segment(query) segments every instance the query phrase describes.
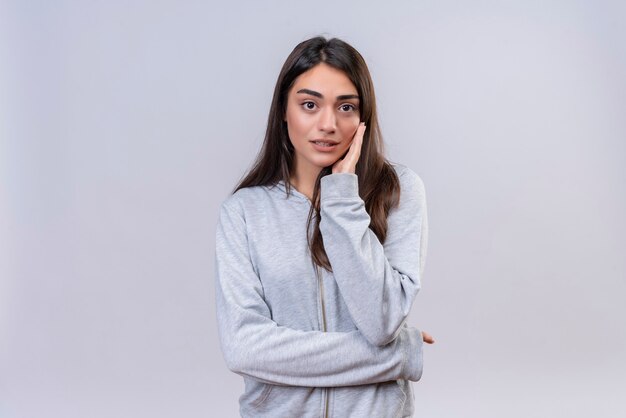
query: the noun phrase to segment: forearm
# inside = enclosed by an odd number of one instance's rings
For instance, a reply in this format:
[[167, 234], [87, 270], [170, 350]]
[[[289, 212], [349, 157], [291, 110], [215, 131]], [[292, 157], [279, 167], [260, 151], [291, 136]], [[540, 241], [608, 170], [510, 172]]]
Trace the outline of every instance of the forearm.
[[280, 326], [265, 318], [257, 317], [253, 324], [249, 317], [245, 326], [235, 323], [220, 327], [220, 338], [227, 365], [234, 372], [267, 383], [278, 385], [324, 387], [370, 384], [399, 379], [419, 380], [422, 372], [422, 339], [420, 331], [414, 328], [404, 327], [396, 340], [385, 346], [379, 347], [370, 344], [358, 330], [344, 333], [338, 332], [302, 331]]
[[421, 185], [414, 179], [403, 179], [403, 199], [398, 210], [389, 216], [388, 237], [385, 245], [381, 244], [377, 236], [369, 227], [371, 219], [358, 192], [358, 180], [356, 175], [343, 173], [322, 177], [321, 219], [320, 226], [326, 252], [332, 267], [335, 279], [353, 319], [358, 328], [369, 341], [376, 345], [384, 345], [395, 338], [409, 313], [414, 299], [420, 288], [421, 272], [423, 268], [426, 222], [425, 202]]

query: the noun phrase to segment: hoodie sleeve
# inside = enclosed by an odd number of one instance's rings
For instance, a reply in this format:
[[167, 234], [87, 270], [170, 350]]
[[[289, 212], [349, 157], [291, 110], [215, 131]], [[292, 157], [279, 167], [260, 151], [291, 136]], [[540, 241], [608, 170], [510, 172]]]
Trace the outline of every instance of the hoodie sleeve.
[[263, 297], [262, 283], [255, 272], [249, 256], [245, 222], [241, 212], [223, 202], [216, 231], [215, 268], [215, 280], [217, 319], [221, 348], [228, 368], [235, 373], [266, 383], [277, 385], [324, 387], [367, 384], [400, 379], [416, 381], [421, 378], [423, 357], [422, 348], [423, 342], [420, 330], [412, 327], [404, 327], [395, 341], [383, 347], [374, 346], [357, 330], [350, 332], [327, 332], [298, 330], [279, 325], [272, 320], [270, 310]]
[[383, 346], [398, 337], [415, 297], [419, 291], [426, 253], [427, 233], [427, 215], [424, 185], [418, 175], [405, 167], [399, 174], [401, 189], [399, 206], [391, 210], [388, 216], [388, 231], [385, 243], [381, 244], [377, 236], [369, 227], [371, 219], [359, 194], [357, 175], [352, 173], [338, 173], [325, 176], [321, 180], [320, 210], [321, 214], [320, 227], [326, 253], [331, 264], [336, 282], [356, 326], [373, 345]]

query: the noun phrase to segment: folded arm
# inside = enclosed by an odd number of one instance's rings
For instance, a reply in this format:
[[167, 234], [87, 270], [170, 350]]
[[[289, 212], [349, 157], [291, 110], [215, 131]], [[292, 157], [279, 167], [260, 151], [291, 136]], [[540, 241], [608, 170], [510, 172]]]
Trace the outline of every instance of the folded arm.
[[227, 366], [234, 372], [266, 383], [281, 385], [318, 387], [368, 384], [400, 379], [419, 380], [422, 373], [422, 336], [418, 329], [404, 326], [398, 338], [384, 347], [373, 346], [358, 330], [351, 332], [329, 332], [297, 330], [279, 325], [272, 320], [270, 311], [264, 300], [262, 285], [250, 261], [244, 219], [237, 209], [222, 203], [216, 234], [216, 302], [218, 326], [221, 346]]

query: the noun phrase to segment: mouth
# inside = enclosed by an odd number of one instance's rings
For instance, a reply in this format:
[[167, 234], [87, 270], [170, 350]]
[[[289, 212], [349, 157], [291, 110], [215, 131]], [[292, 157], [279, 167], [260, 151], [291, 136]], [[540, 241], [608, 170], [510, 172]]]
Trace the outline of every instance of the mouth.
[[328, 146], [337, 145], [338, 143], [338, 141], [327, 139], [316, 139], [309, 141], [311, 142], [321, 146]]
[[328, 152], [333, 150], [337, 148], [338, 142], [333, 140], [323, 139], [319, 139], [317, 140], [313, 140], [309, 141], [313, 146], [316, 150], [323, 152]]

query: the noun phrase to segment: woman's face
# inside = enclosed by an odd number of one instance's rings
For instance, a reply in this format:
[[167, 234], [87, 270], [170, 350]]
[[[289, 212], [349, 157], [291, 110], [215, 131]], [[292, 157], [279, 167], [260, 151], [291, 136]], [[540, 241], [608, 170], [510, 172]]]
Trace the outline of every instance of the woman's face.
[[[360, 122], [358, 93], [356, 88], [344, 72], [324, 63], [320, 63], [298, 76], [288, 94], [285, 120], [288, 126], [288, 133], [295, 150], [295, 166], [298, 173], [307, 172], [317, 174], [322, 167], [330, 166], [346, 153]], [[324, 141], [331, 142], [331, 147], [314, 141]]]

